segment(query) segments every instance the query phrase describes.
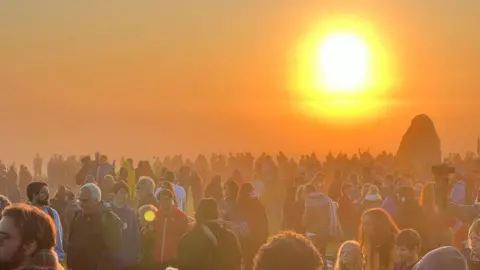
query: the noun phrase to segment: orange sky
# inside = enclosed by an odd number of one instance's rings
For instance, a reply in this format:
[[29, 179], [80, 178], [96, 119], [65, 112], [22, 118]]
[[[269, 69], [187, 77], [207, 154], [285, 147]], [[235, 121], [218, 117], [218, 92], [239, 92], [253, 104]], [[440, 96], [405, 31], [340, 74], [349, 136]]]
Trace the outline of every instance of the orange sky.
[[[0, 157], [5, 160], [25, 160], [38, 151], [45, 154], [58, 153], [83, 153], [98, 150], [117, 156], [122, 154], [148, 157], [156, 154], [182, 152], [189, 154], [201, 152], [247, 150], [255, 152], [285, 150], [288, 154], [313, 150], [324, 152], [330, 149], [352, 151], [360, 147], [378, 151], [382, 149], [395, 150], [412, 117], [419, 113], [428, 113], [436, 123], [445, 151], [464, 151], [475, 147], [480, 128], [477, 124], [478, 92], [480, 84], [480, 37], [477, 28], [480, 23], [480, 0], [453, 1], [448, 0], [362, 1], [279, 0], [275, 1], [244, 0], [166, 1], [151, 0], [139, 1], [44, 1], [10, 0], [0, 2], [0, 107], [3, 117], [2, 140], [0, 144]], [[389, 51], [395, 58], [396, 84], [390, 97], [396, 106], [389, 109], [387, 114], [359, 126], [335, 126], [298, 113], [296, 94], [287, 87], [292, 68], [288, 65], [300, 39], [310, 33], [326, 18], [344, 15], [354, 16], [373, 25], [380, 37], [388, 43]]]

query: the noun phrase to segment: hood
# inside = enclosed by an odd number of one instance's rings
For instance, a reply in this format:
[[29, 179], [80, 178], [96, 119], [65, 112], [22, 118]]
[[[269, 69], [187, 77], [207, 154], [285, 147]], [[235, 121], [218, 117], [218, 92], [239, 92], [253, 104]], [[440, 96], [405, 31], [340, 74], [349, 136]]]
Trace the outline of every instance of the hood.
[[308, 207], [317, 207], [325, 204], [329, 202], [328, 197], [320, 192], [315, 192], [307, 195], [305, 199], [305, 206]]
[[364, 199], [366, 201], [381, 201], [382, 199], [382, 197], [378, 194], [367, 194]]
[[452, 247], [442, 247], [437, 249], [430, 252], [422, 258], [414, 268], [414, 270], [468, 270], [468, 266], [466, 261], [462, 254], [456, 248]]
[[201, 224], [196, 224], [195, 227], [205, 236], [209, 239], [213, 245], [217, 245], [217, 237], [219, 233], [223, 226], [220, 220], [210, 220]]

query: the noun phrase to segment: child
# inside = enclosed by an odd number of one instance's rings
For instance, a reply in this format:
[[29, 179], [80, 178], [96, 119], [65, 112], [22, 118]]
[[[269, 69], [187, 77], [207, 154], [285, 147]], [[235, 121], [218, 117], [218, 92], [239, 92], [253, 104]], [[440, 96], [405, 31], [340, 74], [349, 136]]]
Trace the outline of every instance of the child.
[[363, 258], [360, 245], [357, 241], [345, 241], [339, 249], [335, 265], [334, 270], [363, 270]]
[[469, 269], [480, 269], [480, 220], [477, 219], [477, 220], [473, 222], [469, 229], [468, 234], [468, 248], [467, 248], [462, 252], [469, 266]]
[[403, 229], [396, 237], [395, 242], [397, 253], [400, 262], [395, 265], [395, 270], [412, 270], [419, 260], [419, 255], [421, 248], [421, 238], [419, 234], [415, 230], [409, 229]]

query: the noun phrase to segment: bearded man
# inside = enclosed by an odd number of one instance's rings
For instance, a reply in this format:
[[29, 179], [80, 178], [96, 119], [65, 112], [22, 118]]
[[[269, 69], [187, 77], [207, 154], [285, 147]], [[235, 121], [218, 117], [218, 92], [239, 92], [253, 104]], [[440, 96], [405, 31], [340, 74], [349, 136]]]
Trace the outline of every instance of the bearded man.
[[30, 204], [39, 208], [51, 217], [55, 226], [56, 232], [56, 244], [55, 251], [57, 254], [59, 260], [63, 262], [64, 255], [62, 239], [63, 239], [63, 230], [61, 220], [59, 215], [57, 211], [49, 206], [50, 202], [50, 197], [48, 185], [44, 182], [31, 182], [27, 187], [27, 196]]

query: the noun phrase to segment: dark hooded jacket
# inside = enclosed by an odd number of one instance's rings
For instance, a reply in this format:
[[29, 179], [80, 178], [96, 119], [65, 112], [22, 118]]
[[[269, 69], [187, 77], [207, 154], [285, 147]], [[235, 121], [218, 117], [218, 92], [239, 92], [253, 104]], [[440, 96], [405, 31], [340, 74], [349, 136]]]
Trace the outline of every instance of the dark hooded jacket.
[[242, 269], [242, 256], [238, 240], [234, 233], [228, 230], [217, 221], [210, 221], [202, 224], [196, 224], [191, 231], [184, 235], [180, 241], [178, 254], [179, 258], [179, 270], [238, 270]]
[[113, 262], [113, 256], [121, 247], [123, 224], [117, 215], [106, 204], [102, 203], [101, 210], [98, 214], [89, 216], [85, 215], [81, 212], [77, 212], [71, 223], [69, 235], [67, 263], [69, 269], [76, 270], [96, 270], [111, 269]]
[[414, 268], [414, 270], [469, 270], [467, 262], [461, 252], [453, 247], [448, 246], [446, 247], [442, 247], [432, 251], [425, 255], [417, 264]]

